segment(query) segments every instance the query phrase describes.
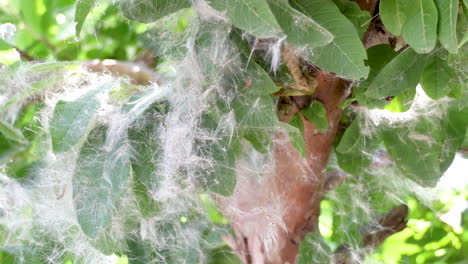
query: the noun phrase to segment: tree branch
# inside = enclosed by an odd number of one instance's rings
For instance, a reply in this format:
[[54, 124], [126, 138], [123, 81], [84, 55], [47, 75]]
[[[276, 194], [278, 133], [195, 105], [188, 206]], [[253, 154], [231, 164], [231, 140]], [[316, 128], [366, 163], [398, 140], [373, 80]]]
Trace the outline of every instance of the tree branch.
[[109, 73], [116, 76], [122, 76], [122, 75], [130, 77], [132, 79], [132, 83], [139, 85], [148, 85], [152, 83], [156, 83], [158, 81], [158, 77], [155, 72], [147, 67], [143, 64], [131, 62], [124, 62], [111, 59], [100, 60], [96, 60], [88, 61], [83, 63], [83, 66], [87, 69], [93, 72], [104, 72]]

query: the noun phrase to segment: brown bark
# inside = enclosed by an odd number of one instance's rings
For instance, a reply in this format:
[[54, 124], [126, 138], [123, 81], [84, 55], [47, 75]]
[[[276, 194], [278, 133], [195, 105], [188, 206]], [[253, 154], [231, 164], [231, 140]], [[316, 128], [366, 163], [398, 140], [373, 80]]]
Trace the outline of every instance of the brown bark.
[[[306, 106], [312, 99], [322, 101], [326, 109], [330, 129], [324, 133], [320, 133], [313, 123], [302, 117], [304, 125], [306, 148], [306, 158], [302, 159], [298, 151], [289, 143], [288, 138], [285, 134], [276, 134], [276, 144], [274, 150], [275, 163], [273, 172], [265, 177], [262, 182], [252, 182], [241, 177], [236, 187], [234, 195], [222, 202], [226, 214], [231, 220], [233, 228], [236, 232], [237, 240], [227, 239], [230, 245], [245, 263], [294, 263], [301, 242], [307, 233], [311, 231], [317, 231], [317, 223], [320, 212], [320, 204], [323, 195], [324, 173], [335, 137], [337, 132], [341, 111], [338, 105], [346, 96], [349, 82], [321, 71], [317, 71], [317, 89], [313, 95], [293, 98], [293, 105], [290, 113], [279, 118], [285, 122], [301, 108]], [[276, 232], [277, 237], [268, 237], [268, 231]], [[274, 217], [281, 217], [280, 221]]]
[[[314, 87], [303, 87], [307, 85], [316, 85], [315, 92], [311, 95], [282, 98], [290, 104], [283, 105], [278, 114], [281, 121], [286, 122], [296, 113], [313, 99], [323, 103], [326, 109], [329, 128], [325, 133], [320, 133], [313, 124], [302, 116], [304, 125], [306, 146], [306, 156], [303, 160], [298, 152], [291, 144], [286, 134], [276, 134], [273, 156], [274, 163], [269, 173], [265, 173], [262, 180], [258, 181], [248, 171], [240, 173], [233, 196], [219, 200], [225, 214], [230, 219], [236, 238], [224, 237], [226, 241], [244, 263], [252, 264], [271, 263], [269, 264], [295, 263], [300, 244], [308, 232], [314, 231], [318, 232], [317, 223], [320, 212], [320, 205], [324, 194], [346, 178], [335, 179], [327, 178], [324, 174], [337, 132], [341, 113], [338, 104], [348, 96], [350, 82], [320, 70], [315, 71], [310, 67], [310, 72], [304, 74], [304, 67], [297, 67], [296, 62], [305, 63], [302, 59], [288, 58], [286, 65], [294, 75], [296, 89], [314, 91]], [[377, 15], [378, 0], [356, 0], [361, 9], [369, 11], [374, 17], [362, 41], [366, 48], [379, 44], [392, 44], [393, 36], [386, 31]], [[398, 218], [394, 221], [401, 224], [385, 231], [371, 233], [378, 236], [364, 236], [365, 247], [377, 246], [388, 236], [404, 228], [404, 219]], [[295, 53], [289, 49], [289, 54]], [[315, 77], [316, 81], [309, 81]]]

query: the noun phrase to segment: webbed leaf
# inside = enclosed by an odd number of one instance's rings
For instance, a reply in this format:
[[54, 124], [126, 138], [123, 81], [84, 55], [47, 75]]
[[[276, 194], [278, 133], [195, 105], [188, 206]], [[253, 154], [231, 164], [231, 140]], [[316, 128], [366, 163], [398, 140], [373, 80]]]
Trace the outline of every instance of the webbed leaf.
[[130, 171], [130, 164], [127, 146], [119, 144], [113, 149], [107, 149], [105, 143], [107, 130], [107, 126], [99, 126], [92, 131], [81, 149], [74, 172], [72, 184], [73, 188], [73, 203], [78, 221], [83, 232], [90, 238], [96, 238], [111, 223], [114, 204], [125, 190]]
[[54, 153], [61, 153], [69, 150], [80, 141], [84, 134], [88, 131], [93, 119], [101, 104], [97, 96], [99, 92], [110, 87], [108, 83], [97, 89], [89, 92], [74, 101], [60, 101], [56, 104], [52, 118], [50, 122], [50, 132], [52, 141], [52, 145]]

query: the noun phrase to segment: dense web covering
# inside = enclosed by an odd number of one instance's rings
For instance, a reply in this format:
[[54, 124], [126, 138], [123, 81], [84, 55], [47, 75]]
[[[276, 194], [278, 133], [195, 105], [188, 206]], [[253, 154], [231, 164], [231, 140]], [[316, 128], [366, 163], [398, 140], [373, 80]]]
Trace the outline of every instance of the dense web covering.
[[[255, 201], [258, 187], [275, 172], [275, 148], [301, 137], [300, 128], [280, 122], [276, 115], [279, 97], [270, 95], [280, 90], [274, 82], [294, 83], [281, 59], [285, 36], [278, 32], [271, 33], [267, 41], [252, 36], [263, 28], [249, 28], [246, 33], [231, 26], [228, 14], [216, 10], [202, 0], [192, 2], [174, 1], [142, 37], [148, 45], [165, 62], [158, 66], [159, 82], [146, 86], [133, 86], [128, 78], [90, 72], [76, 63], [41, 63], [25, 64], [14, 70], [4, 68], [0, 74], [0, 118], [7, 125], [22, 119], [22, 108], [29, 102], [40, 102], [35, 115], [36, 153], [42, 159], [28, 168], [27, 177], [18, 179], [9, 175], [8, 162], [0, 163], [0, 245], [6, 251], [19, 257], [19, 263], [33, 263], [37, 257], [46, 259], [47, 263], [63, 263], [64, 259], [71, 259], [73, 263], [114, 263], [114, 254], [126, 255], [131, 263], [208, 263], [207, 251], [224, 245], [221, 237], [233, 236], [221, 212], [233, 221], [245, 221], [251, 217], [264, 220], [250, 227], [258, 234], [260, 245], [267, 253], [278, 245], [278, 232], [288, 230], [283, 220], [286, 205], [280, 197], [270, 197], [267, 203], [245, 208], [238, 197]], [[336, 145], [327, 169], [327, 174], [350, 179], [327, 194], [324, 206], [335, 215], [323, 215], [320, 223], [326, 222], [333, 226], [319, 226], [327, 241], [314, 235], [307, 236], [303, 248], [312, 248], [310, 255], [301, 255], [299, 263], [327, 263], [330, 259], [339, 257], [340, 247], [358, 263], [380, 263], [364, 257], [370, 249], [365, 246], [361, 235], [383, 230], [379, 216], [412, 197], [437, 212], [438, 190], [433, 187], [452, 161], [461, 133], [451, 130], [451, 120], [466, 119], [466, 101], [444, 97], [434, 100], [419, 86], [415, 93], [398, 97], [404, 103], [392, 102], [385, 110], [375, 108], [373, 103], [349, 106], [343, 114], [343, 123], [349, 125]], [[135, 0], [122, 3], [125, 15], [147, 21], [152, 8], [139, 8], [142, 1]], [[308, 28], [320, 28], [297, 13], [295, 24]], [[400, 159], [414, 159], [407, 163], [394, 158], [402, 148], [408, 153]], [[299, 54], [319, 52], [299, 45]], [[318, 123], [323, 106], [319, 103], [314, 109]], [[354, 81], [351, 87], [363, 89], [368, 83]], [[183, 17], [189, 23], [181, 29], [175, 30]], [[462, 71], [463, 63], [452, 61], [453, 68]], [[233, 189], [236, 184], [252, 187], [242, 190]], [[295, 145], [298, 158], [301, 146], [300, 141]], [[251, 24], [250, 17], [247, 13], [245, 23]]]

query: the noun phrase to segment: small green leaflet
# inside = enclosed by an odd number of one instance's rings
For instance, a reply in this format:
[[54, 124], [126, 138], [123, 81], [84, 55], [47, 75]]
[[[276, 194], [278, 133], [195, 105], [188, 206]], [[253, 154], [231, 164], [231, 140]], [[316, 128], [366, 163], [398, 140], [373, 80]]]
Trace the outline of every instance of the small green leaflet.
[[121, 4], [121, 8], [124, 16], [131, 20], [143, 23], [151, 23], [180, 10], [180, 9], [192, 7], [190, 0], [123, 0]]
[[290, 118], [289, 124], [297, 129], [297, 131], [292, 132], [289, 132], [289, 136], [291, 140], [291, 144], [298, 150], [301, 155], [301, 157], [305, 157], [306, 153], [306, 146], [304, 136], [304, 125], [300, 116], [297, 112], [291, 119]]
[[330, 43], [333, 38], [332, 34], [309, 17], [306, 16], [300, 12], [292, 8], [286, 0], [267, 0], [268, 4], [284, 33], [286, 33], [287, 37], [286, 41], [291, 44], [301, 46], [317, 47], [326, 45], [326, 44]]
[[438, 32], [439, 40], [442, 45], [446, 49], [450, 52], [454, 54], [458, 53], [458, 45], [456, 28], [458, 12], [458, 0], [434, 0], [437, 7], [439, 16], [438, 28]]
[[406, 13], [403, 7], [408, 4], [408, 1], [402, 0], [381, 0], [379, 6], [379, 14], [386, 29], [395, 36], [399, 36], [406, 20]]
[[74, 101], [59, 101], [55, 107], [53, 116], [50, 122], [50, 130], [53, 150], [56, 154], [68, 151], [79, 142], [83, 135], [88, 131], [93, 119], [101, 104], [97, 96], [98, 93], [103, 90], [112, 87], [108, 84], [105, 84], [100, 87], [87, 93]]
[[390, 62], [383, 67], [383, 68], [373, 80], [370, 84], [365, 94], [370, 97], [375, 98], [383, 98], [397, 95], [409, 89], [415, 89], [420, 79], [421, 74], [425, 66], [427, 58], [427, 55], [420, 54], [416, 53], [413, 49], [409, 48], [398, 55]]
[[312, 101], [310, 105], [307, 107], [301, 110], [301, 112], [307, 119], [313, 123], [320, 132], [325, 132], [328, 130], [328, 126], [327, 113], [325, 107], [318, 101]]
[[356, 31], [352, 23], [344, 16], [333, 2], [328, 0], [291, 0], [290, 2], [293, 7], [310, 17], [334, 35], [332, 42], [326, 46], [315, 48], [311, 51], [310, 60], [315, 64], [326, 71], [331, 72], [335, 72], [338, 76], [355, 80], [368, 77], [369, 69], [363, 62], [367, 57], [366, 52]]
[[438, 16], [437, 9], [433, 1], [434, 0], [413, 0], [407, 2], [406, 12], [407, 10], [407, 19], [402, 29], [402, 35], [405, 41], [418, 53], [428, 53], [434, 49], [436, 42], [437, 24]]
[[130, 171], [130, 163], [128, 155], [128, 147], [124, 145], [115, 146], [114, 149], [106, 149], [105, 143], [107, 130], [107, 126], [99, 126], [92, 131], [80, 151], [74, 173], [72, 182], [73, 190], [73, 203], [79, 224], [86, 235], [91, 238], [96, 238], [111, 223], [114, 205], [125, 190]]
[[436, 100], [441, 98], [449, 94], [453, 88], [450, 81], [455, 74], [453, 69], [448, 66], [447, 61], [438, 56], [433, 56], [428, 64], [424, 70], [420, 82], [423, 88], [427, 95]]
[[76, 36], [79, 37], [81, 30], [85, 20], [89, 13], [94, 7], [97, 1], [98, 0], [78, 0], [76, 7], [75, 16], [74, 20], [76, 24], [75, 30], [76, 32]]
[[214, 8], [220, 11], [226, 11], [226, 14], [233, 25], [241, 29], [254, 36], [261, 38], [272, 37], [276, 37], [282, 34], [281, 28], [265, 0], [209, 0], [209, 4]]

